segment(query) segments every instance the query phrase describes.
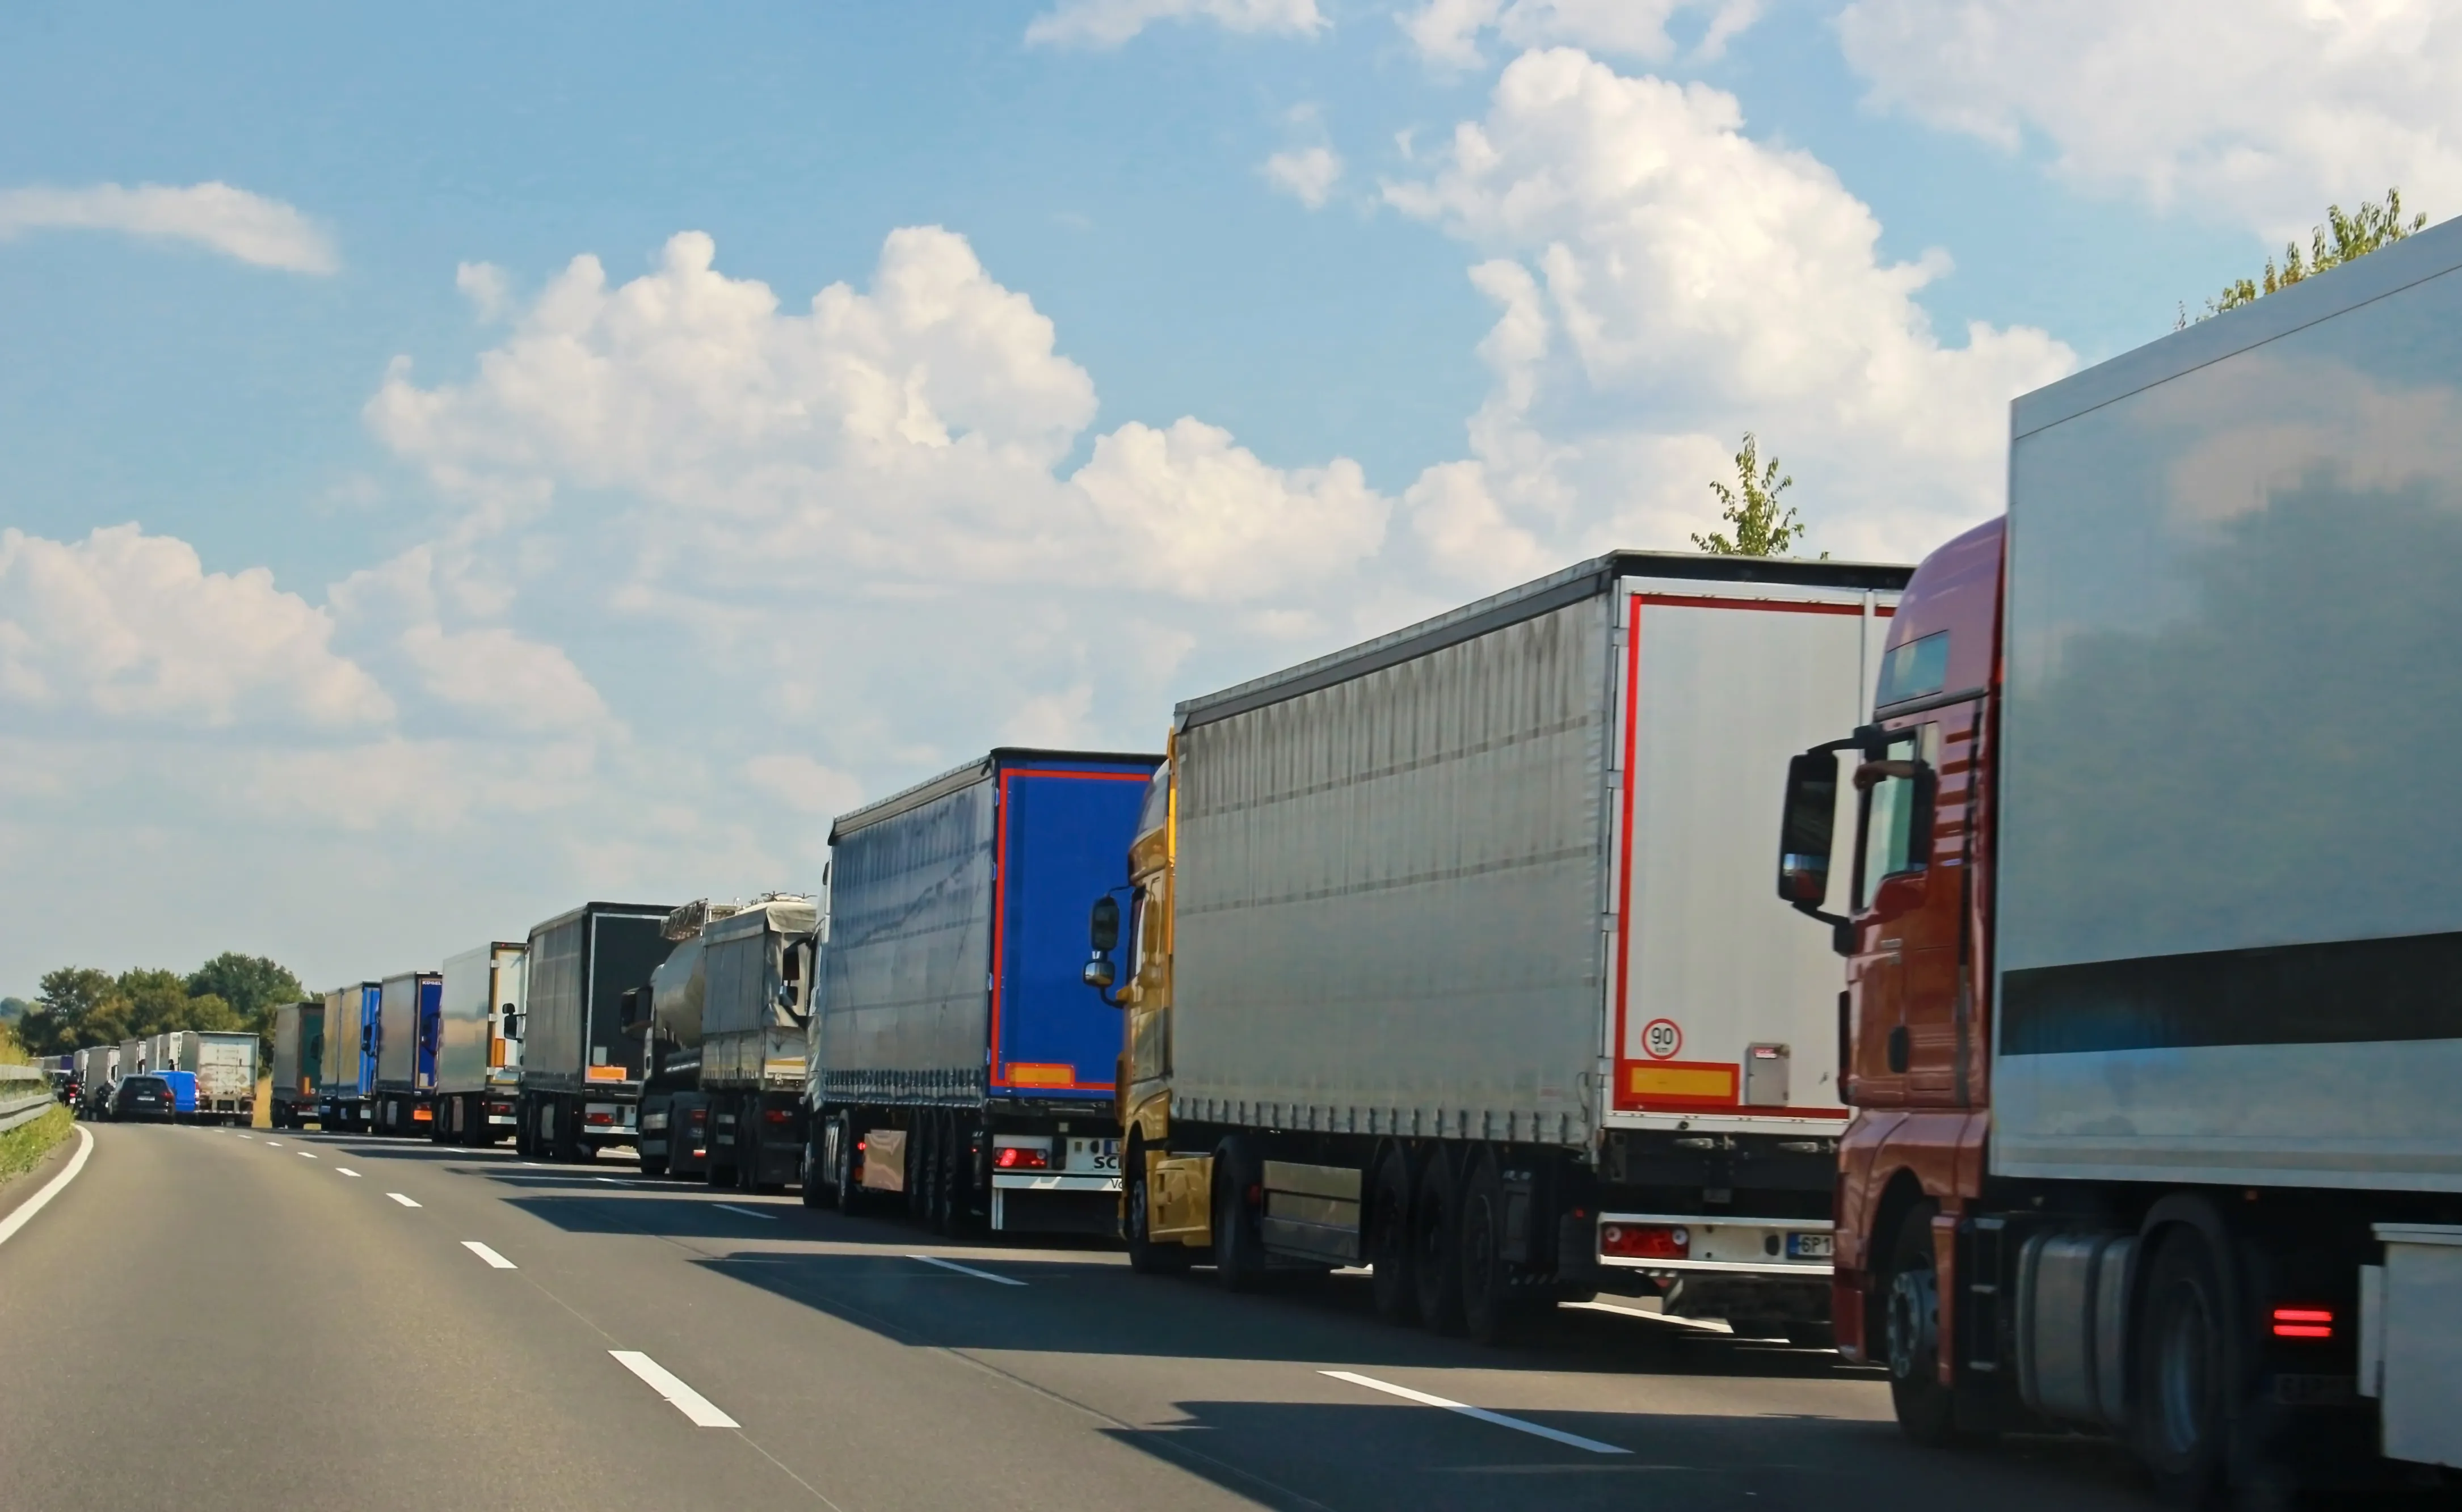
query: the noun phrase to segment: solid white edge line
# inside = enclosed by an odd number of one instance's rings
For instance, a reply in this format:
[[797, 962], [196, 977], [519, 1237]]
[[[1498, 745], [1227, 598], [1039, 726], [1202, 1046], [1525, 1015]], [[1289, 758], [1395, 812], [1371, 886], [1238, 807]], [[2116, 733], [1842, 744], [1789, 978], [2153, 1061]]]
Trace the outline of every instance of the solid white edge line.
[[1703, 1331], [1724, 1334], [1733, 1332], [1729, 1326], [1720, 1322], [1651, 1312], [1644, 1309], [1592, 1300], [1587, 1303], [1567, 1303], [1561, 1306], [1590, 1309]]
[[504, 1269], [516, 1269], [516, 1265], [487, 1245], [476, 1241], [463, 1241], [464, 1246], [493, 1268]]
[[336, 1167], [337, 1173], [350, 1177], [359, 1177], [361, 1174], [348, 1168], [342, 1168]]
[[994, 1283], [1015, 1286], [1024, 1286], [1028, 1285], [1023, 1281], [982, 1270], [940, 1258], [919, 1254], [910, 1254], [907, 1258]]
[[94, 1144], [90, 1130], [81, 1124], [75, 1127], [81, 1144], [63, 1170], [4, 1219], [0, 1219], [0, 1243], [4, 1243], [58, 1194], [84, 1167]]
[[776, 1221], [776, 1216], [726, 1203], [711, 1203], [717, 1209], [763, 1220]]
[[1499, 1426], [1528, 1434], [1595, 1454], [1628, 1455], [1630, 1450], [1352, 1372], [1326, 1369], [1321, 1374], [1432, 1407], [1438, 1408]]
[[389, 1192], [385, 1194], [392, 1199], [408, 1208], [420, 1208], [421, 1204], [403, 1194], [397, 1192]]
[[739, 1428], [736, 1421], [646, 1354], [637, 1350], [609, 1350], [610, 1355], [651, 1387], [698, 1427]]

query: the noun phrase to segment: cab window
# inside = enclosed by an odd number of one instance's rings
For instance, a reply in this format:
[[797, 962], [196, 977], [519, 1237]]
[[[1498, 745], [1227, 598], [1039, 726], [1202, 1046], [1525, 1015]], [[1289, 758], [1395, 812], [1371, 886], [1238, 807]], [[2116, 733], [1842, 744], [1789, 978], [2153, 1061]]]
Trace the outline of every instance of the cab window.
[[1141, 836], [1161, 829], [1168, 818], [1170, 794], [1170, 767], [1167, 763], [1156, 770], [1146, 791], [1137, 822], [1135, 834]]
[[1886, 877], [1923, 871], [1928, 863], [1930, 834], [1919, 811], [1927, 807], [1917, 772], [1931, 767], [1935, 757], [1937, 724], [1926, 724], [1919, 729], [1892, 733], [1884, 750], [1866, 768], [1875, 774], [1865, 788], [1863, 822], [1860, 828], [1863, 854], [1855, 903], [1858, 908], [1867, 905]]

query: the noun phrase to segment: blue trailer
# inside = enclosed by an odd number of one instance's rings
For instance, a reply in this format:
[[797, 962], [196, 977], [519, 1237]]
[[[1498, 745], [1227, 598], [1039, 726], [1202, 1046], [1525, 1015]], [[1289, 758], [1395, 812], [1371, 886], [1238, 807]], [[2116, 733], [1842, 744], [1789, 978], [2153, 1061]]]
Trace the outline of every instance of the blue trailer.
[[433, 1121], [442, 1007], [442, 974], [431, 970], [399, 974], [383, 980], [380, 989], [378, 1064], [373, 1091], [375, 1132], [385, 1135], [427, 1137]]
[[317, 1119], [325, 1131], [369, 1129], [381, 1037], [381, 983], [364, 982], [325, 993], [322, 1019], [321, 1072], [316, 1091]]
[[812, 1204], [831, 1196], [844, 1211], [893, 1203], [947, 1234], [972, 1230], [1115, 1233], [1118, 1185], [1115, 1093], [1121, 1019], [1082, 985], [1085, 899], [1118, 884], [1142, 801], [1161, 757], [1006, 748], [838, 819], [831, 832], [830, 900], [810, 1036], [805, 1197]]

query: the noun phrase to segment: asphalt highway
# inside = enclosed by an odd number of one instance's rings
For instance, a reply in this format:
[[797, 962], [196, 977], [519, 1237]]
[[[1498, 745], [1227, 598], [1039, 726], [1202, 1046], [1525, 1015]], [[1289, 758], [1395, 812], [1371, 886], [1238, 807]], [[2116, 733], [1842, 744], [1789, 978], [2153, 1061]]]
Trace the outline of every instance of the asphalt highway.
[[103, 1125], [83, 1172], [0, 1247], [0, 1505], [52, 1508], [473, 1508], [1208, 1509], [1216, 1507], [1481, 1509], [1989, 1507], [1994, 1512], [2146, 1506], [2122, 1456], [2087, 1439], [2024, 1439], [1976, 1451], [1923, 1453], [1898, 1441], [1882, 1379], [1826, 1353], [1744, 1340], [1629, 1310], [1564, 1308], [1524, 1344], [1494, 1350], [1378, 1324], [1360, 1277], [1347, 1274], [1262, 1296], [1222, 1295], [1208, 1277], [1136, 1278], [1112, 1249], [1066, 1242], [951, 1244], [893, 1218], [844, 1219], [797, 1202], [640, 1178], [628, 1160], [561, 1167], [402, 1141], [183, 1127]]

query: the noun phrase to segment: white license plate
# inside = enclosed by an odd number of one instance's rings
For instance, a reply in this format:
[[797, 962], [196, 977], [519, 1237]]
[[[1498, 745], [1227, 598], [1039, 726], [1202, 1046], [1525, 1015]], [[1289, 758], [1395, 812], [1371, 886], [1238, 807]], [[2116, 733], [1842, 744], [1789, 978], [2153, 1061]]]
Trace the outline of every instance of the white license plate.
[[1118, 1140], [1110, 1138], [1069, 1137], [1067, 1141], [1066, 1169], [1071, 1171], [1090, 1171], [1114, 1174], [1119, 1170]]
[[1825, 1233], [1792, 1233], [1786, 1236], [1786, 1254], [1791, 1259], [1829, 1259], [1833, 1257], [1833, 1235]]

